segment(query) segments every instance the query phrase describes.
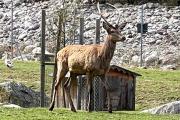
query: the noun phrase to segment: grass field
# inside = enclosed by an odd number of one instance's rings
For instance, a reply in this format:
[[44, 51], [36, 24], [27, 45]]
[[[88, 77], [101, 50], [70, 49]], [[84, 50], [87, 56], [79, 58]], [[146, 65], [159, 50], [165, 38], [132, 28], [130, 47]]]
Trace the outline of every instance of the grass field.
[[156, 115], [144, 114], [137, 112], [129, 112], [125, 111], [117, 112], [113, 112], [112, 114], [105, 112], [94, 112], [90, 113], [82, 111], [78, 111], [77, 113], [74, 113], [66, 109], [56, 109], [52, 112], [50, 112], [46, 109], [39, 108], [23, 109], [16, 110], [7, 108], [5, 109], [0, 108], [0, 119], [3, 120], [16, 120], [14, 119], [21, 120], [180, 120], [180, 115]]
[[[168, 119], [171, 120], [180, 120], [180, 116], [176, 115], [164, 116], [157, 116], [139, 113], [140, 110], [151, 108], [159, 105], [177, 100], [180, 100], [180, 70], [172, 71], [164, 71], [157, 69], [151, 69], [131, 68], [126, 68], [143, 75], [137, 78], [136, 95], [136, 112], [128, 112], [130, 111], [122, 112], [116, 112], [112, 114], [109, 114], [105, 112], [95, 112], [91, 113], [83, 112], [73, 113], [68, 111], [64, 109], [57, 109], [53, 112], [48, 112], [47, 109], [42, 109], [38, 108], [14, 110], [15, 109], [4, 109], [0, 108], [0, 119], [10, 119], [14, 118], [13, 116], [20, 118], [18, 119], [24, 119], [19, 116], [24, 116], [24, 118], [32, 119], [47, 119], [51, 119], [49, 118], [56, 119], [71, 119], [75, 120], [84, 119], [88, 120], [95, 119], [102, 119], [137, 120], [164, 120]], [[4, 65], [3, 61], [0, 61], [0, 83], [4, 81], [10, 81], [12, 80], [20, 82], [28, 86], [37, 91], [39, 91], [40, 87], [40, 79], [39, 81], [40, 73], [40, 66], [38, 62], [30, 62], [32, 61], [26, 62], [18, 61], [14, 63], [14, 69], [9, 69]], [[52, 73], [53, 68], [49, 66], [46, 69], [46, 93], [50, 95], [50, 89], [52, 81], [52, 78], [47, 75]]]

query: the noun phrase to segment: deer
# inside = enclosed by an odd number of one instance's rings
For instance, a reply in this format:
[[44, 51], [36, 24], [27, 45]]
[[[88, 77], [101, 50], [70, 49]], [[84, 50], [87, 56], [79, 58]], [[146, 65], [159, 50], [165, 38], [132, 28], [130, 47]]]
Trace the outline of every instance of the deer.
[[64, 79], [68, 71], [70, 73], [70, 77], [66, 80], [63, 87], [64, 87], [67, 97], [68, 100], [70, 105], [71, 111], [76, 112], [76, 110], [73, 103], [70, 92], [71, 82], [76, 80], [78, 75], [85, 75], [87, 76], [88, 96], [88, 111], [91, 112], [91, 102], [92, 84], [93, 79], [96, 75], [100, 77], [102, 82], [100, 82], [104, 85], [107, 92], [108, 104], [108, 112], [112, 114], [112, 107], [110, 95], [110, 87], [107, 82], [106, 77], [107, 74], [109, 70], [111, 60], [113, 56], [116, 47], [116, 43], [121, 41], [121, 42], [125, 41], [126, 38], [121, 34], [122, 29], [125, 27], [125, 24], [121, 25], [116, 24], [115, 26], [111, 25], [101, 13], [99, 6], [98, 2], [97, 7], [102, 18], [104, 19], [103, 23], [103, 27], [107, 32], [108, 33], [106, 37], [105, 36], [104, 44], [86, 45], [69, 45], [60, 50], [57, 54], [57, 71], [56, 82], [54, 87], [53, 90], [52, 100], [48, 111], [52, 111], [54, 107], [55, 103], [55, 97], [57, 93], [58, 87]]

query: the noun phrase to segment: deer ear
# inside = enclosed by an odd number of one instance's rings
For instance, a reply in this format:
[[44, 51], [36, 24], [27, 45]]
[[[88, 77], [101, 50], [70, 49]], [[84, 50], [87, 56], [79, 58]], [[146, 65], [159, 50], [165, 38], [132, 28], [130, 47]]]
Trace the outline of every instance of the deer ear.
[[109, 34], [111, 29], [110, 28], [110, 26], [107, 26], [109, 25], [105, 22], [103, 22], [103, 27]]

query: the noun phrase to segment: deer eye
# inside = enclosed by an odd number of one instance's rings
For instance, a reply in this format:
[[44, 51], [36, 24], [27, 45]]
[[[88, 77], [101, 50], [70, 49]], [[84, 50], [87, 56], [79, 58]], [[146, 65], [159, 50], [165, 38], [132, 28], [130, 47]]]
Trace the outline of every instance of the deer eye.
[[111, 33], [115, 33], [114, 29], [113, 31], [112, 29]]

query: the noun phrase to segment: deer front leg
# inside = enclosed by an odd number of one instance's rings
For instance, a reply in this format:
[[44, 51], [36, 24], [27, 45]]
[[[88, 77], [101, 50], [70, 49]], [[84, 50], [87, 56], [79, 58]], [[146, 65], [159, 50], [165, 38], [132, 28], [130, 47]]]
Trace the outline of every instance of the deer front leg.
[[73, 78], [74, 81], [74, 77], [69, 77], [67, 81], [65, 82], [64, 86], [69, 103], [70, 101], [71, 111], [76, 112], [76, 110], [73, 103], [70, 92], [71, 82]]
[[104, 74], [102, 77], [101, 75], [101, 80], [103, 84], [104, 85], [107, 92], [108, 104], [108, 112], [111, 113], [112, 113], [112, 106], [110, 94], [110, 87], [106, 79], [106, 76]]

